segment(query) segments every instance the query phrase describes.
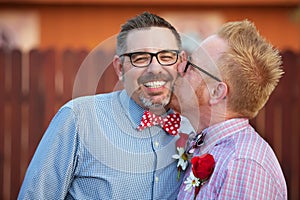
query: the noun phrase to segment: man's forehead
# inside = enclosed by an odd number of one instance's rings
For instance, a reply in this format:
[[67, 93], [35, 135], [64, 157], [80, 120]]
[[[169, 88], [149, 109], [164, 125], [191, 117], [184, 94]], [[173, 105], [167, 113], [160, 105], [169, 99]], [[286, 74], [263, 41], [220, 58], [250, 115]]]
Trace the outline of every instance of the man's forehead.
[[196, 49], [194, 53], [193, 51], [193, 57], [196, 58], [200, 58], [202, 59], [207, 58], [211, 59], [215, 61], [225, 52], [227, 51], [228, 47], [227, 42], [223, 39], [216, 35], [211, 35], [213, 36], [210, 36], [201, 42], [199, 48]]
[[177, 42], [175, 37], [171, 30], [167, 29], [168, 28], [155, 27], [151, 27], [151, 28], [135, 30], [129, 32], [127, 39], [127, 52], [130, 52], [138, 50], [149, 49], [172, 49], [177, 50], [178, 48]]

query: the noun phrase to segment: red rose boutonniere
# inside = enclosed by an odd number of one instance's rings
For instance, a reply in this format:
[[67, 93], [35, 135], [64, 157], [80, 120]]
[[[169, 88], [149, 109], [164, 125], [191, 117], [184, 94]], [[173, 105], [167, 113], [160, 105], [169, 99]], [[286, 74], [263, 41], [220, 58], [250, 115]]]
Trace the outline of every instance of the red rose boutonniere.
[[193, 157], [191, 161], [192, 166], [192, 170], [190, 174], [190, 175], [185, 182], [186, 186], [184, 191], [191, 191], [193, 187], [195, 187], [195, 191], [194, 198], [195, 199], [200, 190], [201, 186], [205, 184], [208, 180], [213, 172], [215, 164], [215, 160], [211, 154], [204, 154], [204, 155]]

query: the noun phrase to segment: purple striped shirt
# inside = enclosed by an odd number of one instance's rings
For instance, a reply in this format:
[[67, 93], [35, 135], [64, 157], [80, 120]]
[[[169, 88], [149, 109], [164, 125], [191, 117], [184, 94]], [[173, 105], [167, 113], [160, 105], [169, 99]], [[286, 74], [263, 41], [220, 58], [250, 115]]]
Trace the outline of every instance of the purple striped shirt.
[[[233, 119], [211, 126], [205, 130], [206, 135], [204, 139], [204, 145], [195, 151], [194, 156], [196, 156], [208, 153], [212, 154], [216, 162], [214, 171], [209, 180], [201, 188], [196, 199], [269, 199], [287, 199], [287, 188], [284, 176], [279, 163], [273, 151], [267, 142], [252, 128], [247, 119]], [[193, 199], [194, 195], [194, 188], [190, 191], [184, 191], [186, 185], [182, 183], [177, 199]], [[191, 169], [189, 166], [185, 174], [184, 181], [189, 176]]]

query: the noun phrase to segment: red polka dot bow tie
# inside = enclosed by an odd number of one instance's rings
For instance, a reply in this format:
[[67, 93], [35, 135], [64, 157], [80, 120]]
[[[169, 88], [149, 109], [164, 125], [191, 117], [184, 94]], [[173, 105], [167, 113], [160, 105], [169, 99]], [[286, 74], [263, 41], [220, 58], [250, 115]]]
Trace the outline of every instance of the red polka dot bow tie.
[[178, 134], [178, 130], [180, 127], [180, 123], [181, 119], [179, 114], [177, 113], [170, 114], [164, 117], [158, 116], [148, 111], [145, 111], [140, 124], [138, 127], [138, 130], [144, 130], [145, 128], [157, 125], [161, 126], [163, 129], [171, 135], [176, 136], [174, 135]]

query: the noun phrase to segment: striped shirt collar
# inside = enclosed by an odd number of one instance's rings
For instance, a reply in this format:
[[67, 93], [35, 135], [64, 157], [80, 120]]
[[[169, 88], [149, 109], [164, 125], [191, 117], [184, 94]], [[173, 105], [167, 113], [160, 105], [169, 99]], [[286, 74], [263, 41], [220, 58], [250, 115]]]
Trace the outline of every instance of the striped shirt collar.
[[[238, 132], [244, 129], [248, 126], [249, 126], [249, 120], [245, 118], [235, 118], [233, 119], [227, 120], [223, 122], [216, 124], [205, 129], [203, 132], [205, 135], [203, 144], [198, 151], [199, 151], [199, 155], [209, 152], [213, 147], [214, 146], [224, 139], [224, 138], [229, 137]], [[197, 152], [194, 153], [198, 154]]]

